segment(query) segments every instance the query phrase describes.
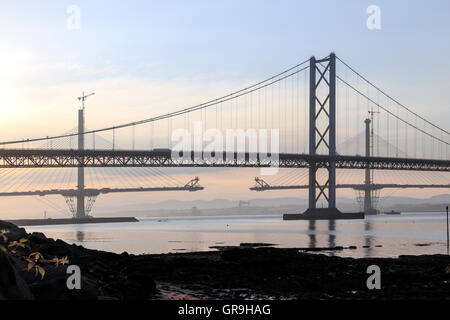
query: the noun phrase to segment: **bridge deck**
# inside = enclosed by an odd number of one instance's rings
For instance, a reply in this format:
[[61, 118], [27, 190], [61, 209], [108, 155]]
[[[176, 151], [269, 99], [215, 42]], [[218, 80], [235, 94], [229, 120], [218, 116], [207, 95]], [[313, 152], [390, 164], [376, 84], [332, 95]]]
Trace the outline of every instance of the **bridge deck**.
[[[439, 188], [450, 188], [450, 184], [427, 184], [429, 185], [421, 184], [371, 184], [367, 186], [364, 184], [336, 184], [336, 188], [345, 189], [365, 190], [367, 189], [372, 190], [387, 189], [385, 188], [393, 189], [397, 189], [416, 188], [421, 189], [428, 188], [426, 189]], [[262, 186], [256, 186], [249, 189], [255, 191], [278, 190], [303, 189], [308, 189], [310, 185], [285, 185], [287, 186], [279, 185], [266, 185]]]
[[[97, 196], [101, 194], [115, 193], [138, 192], [144, 192], [167, 191], [191, 191], [189, 192], [199, 191], [205, 188], [201, 186], [183, 186], [181, 187], [158, 187], [146, 188], [142, 187], [136, 188], [112, 188], [90, 189], [84, 189], [82, 193], [85, 196]], [[23, 191], [19, 192], [0, 192], [0, 197], [19, 196], [37, 196], [56, 195], [60, 195], [64, 196], [73, 197], [77, 196], [80, 192], [76, 189], [54, 189], [50, 190]]]
[[289, 154], [285, 153], [270, 157], [251, 153], [232, 153], [222, 152], [211, 155], [199, 152], [190, 152], [180, 153], [180, 157], [173, 158], [171, 150], [165, 151], [99, 150], [75, 150], [71, 149], [63, 150], [35, 149], [0, 149], [0, 168], [35, 168], [86, 167], [268, 167], [293, 168], [307, 168], [313, 165], [319, 168], [326, 168], [334, 160], [338, 169], [360, 169], [401, 170], [436, 171], [450, 171], [450, 160], [417, 159], [407, 158], [371, 157], [338, 155], [333, 158], [326, 155]]

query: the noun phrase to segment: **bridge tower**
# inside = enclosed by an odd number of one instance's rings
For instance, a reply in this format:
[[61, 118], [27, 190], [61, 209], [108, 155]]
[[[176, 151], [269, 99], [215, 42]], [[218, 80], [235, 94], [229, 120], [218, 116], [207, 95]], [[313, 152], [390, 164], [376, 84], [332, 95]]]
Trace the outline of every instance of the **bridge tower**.
[[[364, 214], [371, 214], [374, 210], [372, 203], [371, 174], [369, 164], [367, 164], [365, 169], [364, 200]], [[365, 121], [365, 156], [370, 158], [371, 154], [370, 149], [371, 149], [370, 140], [370, 125], [371, 121], [368, 117]]]
[[[76, 211], [75, 218], [86, 218], [85, 201], [85, 189], [84, 162], [84, 158], [82, 155], [79, 162], [78, 171], [78, 176], [77, 180], [78, 184], [77, 186], [76, 205]], [[84, 143], [85, 139], [84, 135], [85, 125], [84, 127], [85, 121], [84, 113], [85, 109], [85, 102], [88, 97], [93, 95], [96, 93], [92, 93], [87, 95], [83, 92], [81, 97], [77, 98], [82, 102], [82, 107], [78, 111], [78, 150], [80, 151], [84, 150]]]
[[[367, 215], [373, 215], [378, 213], [378, 210], [374, 206], [374, 199], [377, 199], [375, 192], [380, 190], [381, 188], [374, 185], [372, 180], [370, 167], [367, 162], [365, 169], [365, 179], [364, 184], [362, 190], [364, 194], [363, 206], [364, 214]], [[373, 153], [373, 136], [373, 114], [376, 112], [370, 111], [368, 112], [372, 115], [372, 119], [367, 118], [364, 122], [365, 122], [365, 156], [370, 157]], [[370, 127], [372, 123], [372, 128]]]
[[[317, 60], [314, 56], [310, 58], [310, 66], [309, 101], [310, 105], [309, 120], [309, 154], [312, 156], [320, 154], [328, 154], [331, 159], [327, 164], [328, 178], [325, 183], [317, 180], [317, 173], [318, 167], [315, 161], [311, 160], [309, 171], [309, 205], [305, 215], [311, 214], [315, 216], [333, 216], [340, 213], [336, 206], [336, 167], [334, 158], [336, 154], [336, 57], [333, 52], [326, 58]], [[324, 200], [328, 204], [326, 208], [317, 208], [317, 205], [320, 200]], [[325, 95], [319, 96], [319, 87], [321, 88], [320, 92], [325, 91]]]
[[[77, 193], [76, 200], [77, 198], [76, 207], [76, 213], [75, 218], [86, 218], [85, 210], [84, 187], [85, 187], [84, 180], [84, 159], [82, 156], [80, 160], [80, 164], [78, 167], [78, 178]], [[84, 150], [84, 108], [78, 110], [78, 150]]]

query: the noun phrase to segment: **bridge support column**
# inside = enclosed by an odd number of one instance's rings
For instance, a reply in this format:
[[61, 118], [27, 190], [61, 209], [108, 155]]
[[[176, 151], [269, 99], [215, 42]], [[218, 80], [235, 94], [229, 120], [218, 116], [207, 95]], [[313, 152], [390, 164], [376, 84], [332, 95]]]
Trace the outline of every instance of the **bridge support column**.
[[[309, 151], [310, 155], [314, 155], [316, 152], [316, 130], [315, 125], [316, 103], [316, 61], [315, 57], [310, 57], [310, 76], [309, 95], [310, 93], [309, 101], [310, 105], [309, 118]], [[316, 175], [317, 169], [315, 163], [310, 163], [309, 174], [309, 209], [316, 209]]]
[[[369, 164], [367, 164], [365, 169], [364, 202], [364, 213], [366, 214], [370, 214], [373, 210], [372, 206], [371, 187], [370, 189], [371, 183], [371, 178]], [[371, 120], [369, 119], [365, 119], [365, 131], [366, 129], [365, 136], [365, 155], [366, 157], [370, 157], [370, 126]]]
[[[365, 169], [364, 195], [364, 199], [363, 206], [364, 214], [369, 215], [373, 215], [378, 213], [377, 209], [374, 208], [373, 199], [374, 198], [373, 194], [375, 190], [374, 186], [371, 180], [371, 175], [370, 166], [367, 162]], [[370, 126], [372, 121], [369, 119], [365, 119], [365, 156], [370, 158], [371, 154], [371, 147], [372, 149], [371, 140], [371, 130]]]
[[[310, 59], [310, 89], [309, 138], [309, 151], [310, 155], [328, 153], [332, 160], [328, 162], [326, 168], [328, 172], [328, 179], [324, 182], [317, 180], [317, 166], [315, 162], [310, 162], [309, 175], [309, 206], [305, 214], [315, 216], [333, 216], [340, 213], [336, 208], [336, 167], [334, 158], [336, 154], [336, 91], [336, 56], [332, 52], [329, 57], [319, 60], [314, 57]], [[325, 96], [318, 96], [318, 87], [325, 88]], [[318, 203], [324, 201], [328, 205], [324, 208], [318, 208]]]
[[[85, 209], [85, 194], [84, 190], [85, 186], [84, 179], [84, 157], [80, 157], [80, 163], [78, 167], [78, 179], [76, 209], [76, 213], [75, 218], [86, 218]], [[84, 150], [84, 107], [78, 111], [78, 150], [80, 151]]]

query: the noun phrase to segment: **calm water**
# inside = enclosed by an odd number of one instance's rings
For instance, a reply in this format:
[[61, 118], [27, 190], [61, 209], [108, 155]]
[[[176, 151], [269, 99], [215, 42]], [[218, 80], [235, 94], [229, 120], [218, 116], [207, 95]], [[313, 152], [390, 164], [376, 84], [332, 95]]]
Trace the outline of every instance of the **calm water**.
[[213, 250], [209, 246], [224, 245], [238, 245], [243, 242], [257, 242], [272, 243], [280, 247], [316, 247], [357, 246], [357, 250], [347, 250], [326, 253], [342, 256], [361, 257], [393, 257], [404, 254], [413, 255], [447, 253], [446, 238], [446, 221], [445, 214], [427, 213], [428, 214], [411, 213], [398, 216], [372, 216], [362, 220], [316, 221], [283, 221], [281, 216], [251, 216], [191, 217], [170, 218], [162, 223], [156, 218], [140, 218], [141, 222], [133, 223], [52, 226], [26, 227], [29, 232], [36, 231], [43, 232], [48, 237], [63, 240], [70, 243], [75, 243], [90, 248], [120, 253], [124, 251], [135, 254], [201, 251]]

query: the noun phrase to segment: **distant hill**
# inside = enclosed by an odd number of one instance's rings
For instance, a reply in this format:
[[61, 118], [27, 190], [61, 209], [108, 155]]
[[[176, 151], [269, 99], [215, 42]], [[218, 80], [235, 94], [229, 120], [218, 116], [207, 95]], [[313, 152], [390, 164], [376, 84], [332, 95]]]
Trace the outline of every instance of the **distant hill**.
[[[122, 206], [115, 206], [114, 209], [125, 210], [136, 210], [144, 208], [161, 209], [191, 209], [192, 207], [196, 207], [200, 209], [217, 209], [230, 208], [239, 206], [239, 200], [234, 200], [222, 199], [205, 200], [167, 200], [155, 203], [147, 203], [129, 204]], [[291, 205], [303, 206], [307, 204], [307, 199], [302, 198], [284, 197], [285, 198], [261, 199], [241, 199], [245, 201], [249, 201], [251, 206], [264, 207], [271, 207]], [[96, 209], [106, 209], [106, 207]]]
[[[303, 198], [283, 197], [282, 198], [260, 199], [245, 199], [250, 205], [246, 205], [239, 209], [239, 201], [224, 199], [200, 200], [170, 200], [153, 203], [140, 203], [136, 204], [111, 207], [103, 206], [96, 209], [96, 215], [111, 215], [111, 213], [119, 213], [124, 215], [171, 216], [179, 214], [184, 215], [206, 215], [261, 214], [272, 214], [304, 211], [307, 206], [307, 199]], [[384, 199], [379, 206], [379, 210], [398, 210], [404, 212], [430, 212], [443, 211], [446, 205], [450, 205], [450, 194], [442, 194], [426, 199], [421, 199], [405, 197], [392, 197]], [[338, 201], [339, 208], [343, 211], [354, 212], [360, 210], [359, 205], [354, 198], [340, 198]]]

